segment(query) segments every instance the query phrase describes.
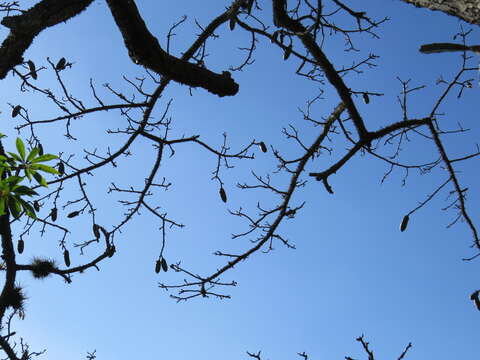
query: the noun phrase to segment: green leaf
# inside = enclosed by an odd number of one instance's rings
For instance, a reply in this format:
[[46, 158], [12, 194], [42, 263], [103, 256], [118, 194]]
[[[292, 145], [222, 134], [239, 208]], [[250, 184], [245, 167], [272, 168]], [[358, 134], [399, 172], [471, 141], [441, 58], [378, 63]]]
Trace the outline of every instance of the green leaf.
[[45, 172], [53, 174], [59, 174], [59, 172], [55, 169], [52, 167], [42, 164], [36, 164], [31, 166], [31, 169], [44, 171]]
[[5, 213], [5, 200], [7, 200], [3, 197], [1, 198], [0, 199], [0, 215], [4, 215]]
[[29, 154], [27, 158], [28, 163], [29, 162], [33, 160], [39, 153], [40, 149], [36, 147], [32, 149]]
[[33, 175], [34, 179], [42, 186], [46, 187], [48, 186], [46, 181], [45, 178], [42, 177], [39, 173], [35, 172]]
[[38, 193], [30, 188], [26, 186], [22, 185], [23, 186], [18, 186], [18, 187], [14, 189], [14, 192], [19, 195], [25, 195], [29, 196], [38, 195]]
[[27, 215], [28, 216], [34, 219], [36, 219], [36, 217], [34, 209], [30, 204], [22, 199], [19, 198], [18, 200], [23, 208], [25, 212]]
[[13, 217], [18, 218], [20, 217], [21, 209], [20, 201], [16, 198], [12, 196], [11, 195], [8, 199], [8, 207]]
[[43, 154], [45, 155], [41, 155], [33, 160], [32, 159], [32, 163], [44, 162], [56, 159], [58, 158], [58, 156], [51, 154]]
[[32, 179], [32, 174], [35, 172], [33, 172], [29, 169], [28, 168], [23, 171], [25, 171], [25, 175], [28, 179], [30, 182]]
[[19, 184], [23, 179], [22, 177], [18, 176], [11, 176], [6, 179], [3, 181], [7, 184], [13, 187]]
[[19, 162], [23, 161], [22, 160], [17, 154], [10, 152], [7, 153], [15, 160]]
[[23, 141], [19, 138], [17, 138], [16, 141], [16, 147], [19, 154], [22, 160], [26, 159], [25, 158], [25, 147]]

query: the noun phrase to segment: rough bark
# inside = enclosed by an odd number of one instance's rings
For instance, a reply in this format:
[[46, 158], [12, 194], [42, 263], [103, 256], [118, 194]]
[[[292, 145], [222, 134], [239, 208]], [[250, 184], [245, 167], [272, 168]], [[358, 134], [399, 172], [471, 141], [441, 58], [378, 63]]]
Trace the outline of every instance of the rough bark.
[[46, 28], [54, 26], [71, 18], [77, 15], [88, 7], [94, 0], [43, 0], [28, 10], [17, 16], [7, 16], [2, 19], [1, 24], [10, 29], [10, 33], [3, 42], [0, 48], [0, 79], [4, 79], [9, 71], [18, 65], [24, 62], [23, 55], [38, 34]]
[[[151, 34], [141, 16], [134, 2], [127, 0], [106, 0], [115, 21], [124, 39], [125, 46], [128, 50], [130, 56], [134, 62], [143, 66], [182, 84], [194, 87], [201, 87], [214, 94], [221, 96], [233, 96], [238, 92], [239, 86], [232, 78], [228, 70], [218, 74], [200, 66], [172, 56], [162, 49], [156, 37]], [[229, 20], [231, 14], [228, 10], [219, 21], [220, 24]], [[235, 13], [238, 8], [239, 4], [237, 1], [231, 11]]]
[[472, 24], [480, 24], [480, 0], [401, 0], [407, 3], [420, 7], [426, 8], [437, 11], [441, 11], [447, 14], [454, 16]]

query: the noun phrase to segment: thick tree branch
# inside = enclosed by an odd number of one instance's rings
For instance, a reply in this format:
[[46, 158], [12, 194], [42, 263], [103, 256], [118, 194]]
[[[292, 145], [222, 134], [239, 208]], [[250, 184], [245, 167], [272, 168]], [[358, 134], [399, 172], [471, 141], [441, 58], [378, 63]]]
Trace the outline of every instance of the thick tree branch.
[[417, 7], [427, 8], [431, 10], [440, 11], [445, 13], [456, 17], [473, 24], [480, 24], [480, 0], [401, 0], [411, 4]]
[[432, 43], [430, 44], [425, 44], [420, 47], [419, 51], [425, 54], [461, 51], [472, 51], [480, 54], [480, 45], [471, 46], [467, 46], [462, 44], [448, 43]]
[[[134, 62], [154, 71], [175, 81], [193, 87], [201, 87], [219, 96], [230, 96], [234, 95], [238, 92], [239, 86], [231, 77], [229, 72], [225, 71], [220, 74], [215, 73], [207, 69], [182, 59], [177, 58], [169, 54], [162, 49], [157, 39], [150, 33], [137, 8], [133, 0], [107, 0], [108, 5], [118, 27], [122, 34], [125, 44], [130, 56]], [[239, 5], [237, 0], [231, 8], [217, 19], [217, 26], [230, 19], [231, 13], [237, 10]]]
[[0, 48], [0, 79], [4, 79], [9, 71], [14, 67], [24, 62], [23, 58], [23, 54], [31, 44], [35, 36], [45, 29], [67, 20], [77, 15], [91, 4], [94, 0], [43, 0], [22, 14], [15, 16], [7, 16], [2, 19], [1, 24], [10, 29], [10, 33], [3, 42]]

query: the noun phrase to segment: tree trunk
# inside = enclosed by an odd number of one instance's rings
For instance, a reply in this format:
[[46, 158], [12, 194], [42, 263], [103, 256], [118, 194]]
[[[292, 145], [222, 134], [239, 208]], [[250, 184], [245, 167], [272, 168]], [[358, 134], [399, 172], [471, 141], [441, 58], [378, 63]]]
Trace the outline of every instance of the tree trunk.
[[472, 24], [480, 24], [480, 0], [401, 0], [414, 5], [418, 7], [422, 7], [443, 12], [461, 19]]

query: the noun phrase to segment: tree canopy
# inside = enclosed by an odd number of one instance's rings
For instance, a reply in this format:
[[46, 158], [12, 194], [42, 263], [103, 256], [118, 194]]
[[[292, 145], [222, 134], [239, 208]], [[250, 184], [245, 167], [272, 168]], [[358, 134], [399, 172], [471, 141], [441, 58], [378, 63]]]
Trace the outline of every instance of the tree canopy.
[[[180, 338], [183, 327], [175, 328], [175, 313], [185, 311], [195, 324], [197, 311], [205, 314], [203, 325], [221, 304], [214, 301], [239, 297], [245, 305], [234, 310], [259, 318], [272, 299], [306, 306], [296, 314], [306, 322], [310, 311], [327, 320], [321, 333], [328, 332], [338, 315], [329, 318], [328, 302], [344, 303], [346, 313], [363, 317], [362, 308], [370, 303], [369, 320], [375, 323], [375, 310], [397, 312], [392, 321], [414, 320], [422, 311], [417, 307], [396, 303], [400, 293], [421, 291], [421, 281], [442, 283], [436, 289], [429, 283], [419, 305], [442, 302], [438, 288], [470, 304], [461, 309], [466, 343], [472, 335], [470, 319], [480, 311], [478, 276], [464, 274], [479, 264], [477, 161], [479, 154], [474, 103], [478, 94], [478, 44], [474, 42], [480, 11], [480, 1], [393, 1], [382, 6], [341, 1], [241, 0], [172, 5], [126, 0], [42, 0], [29, 5], [19, 1], [0, 3], [3, 42], [0, 51], [0, 76], [3, 92], [0, 162], [0, 227], [4, 281], [0, 298], [0, 346], [7, 360], [49, 358], [50, 348], [41, 336], [55, 329], [55, 312], [70, 312], [96, 328], [96, 317], [106, 316], [105, 336], [83, 346], [98, 348], [118, 332], [153, 332], [129, 327], [132, 318], [153, 317], [165, 309], [152, 307], [155, 301], [172, 300], [158, 325], [165, 339], [169, 327]], [[399, 359], [409, 356], [414, 339], [404, 340], [404, 333], [391, 351]], [[355, 335], [362, 355], [375, 360], [369, 333]], [[150, 357], [174, 354], [144, 344], [137, 344], [136, 356]], [[239, 330], [244, 317], [240, 315], [230, 329], [199, 329], [199, 337]], [[263, 352], [249, 349], [244, 356], [262, 360]], [[50, 320], [28, 321], [43, 309]], [[88, 349], [87, 359], [109, 357]], [[211, 351], [198, 350], [203, 356], [215, 356], [215, 344], [210, 344]], [[307, 360], [311, 353], [294, 348], [300, 358]], [[273, 316], [264, 321], [273, 326], [279, 319]], [[438, 11], [415, 9], [404, 2]], [[88, 308], [91, 316], [75, 315]], [[155, 292], [145, 291], [144, 283], [149, 283]], [[462, 282], [453, 278], [461, 270]], [[446, 237], [458, 238], [454, 245]], [[336, 349], [346, 355], [350, 349]]]

